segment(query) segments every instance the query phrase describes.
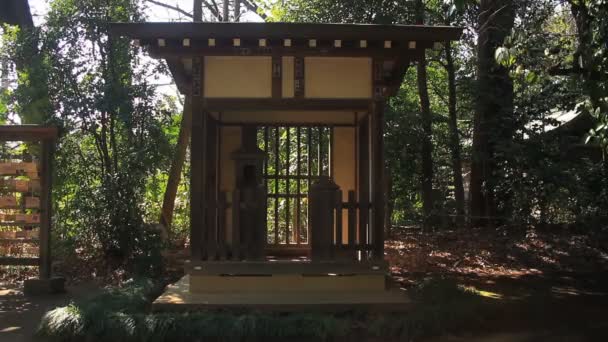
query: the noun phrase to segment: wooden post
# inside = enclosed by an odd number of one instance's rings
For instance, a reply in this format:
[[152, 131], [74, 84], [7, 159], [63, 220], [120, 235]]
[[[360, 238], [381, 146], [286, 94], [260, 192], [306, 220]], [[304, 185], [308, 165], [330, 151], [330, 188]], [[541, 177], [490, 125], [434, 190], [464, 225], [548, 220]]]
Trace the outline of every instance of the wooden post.
[[372, 104], [370, 111], [372, 115], [371, 119], [372, 125], [371, 137], [372, 149], [372, 175], [373, 183], [372, 187], [373, 203], [373, 220], [372, 231], [373, 255], [374, 259], [380, 260], [384, 258], [384, 204], [385, 200], [384, 191], [384, 151], [383, 136], [384, 114], [384, 101], [380, 100], [376, 100]]
[[334, 224], [335, 198], [339, 188], [329, 177], [321, 177], [318, 182], [312, 185], [309, 191], [309, 213], [311, 257], [313, 261], [329, 260], [333, 259], [334, 253], [334, 248], [333, 244], [334, 236]]
[[40, 257], [39, 262], [40, 262], [39, 273], [41, 279], [49, 279], [51, 276], [51, 238], [52, 202], [51, 198], [52, 180], [52, 164], [54, 148], [54, 140], [43, 140], [41, 143], [42, 147], [41, 162], [41, 177], [40, 181], [41, 185], [40, 202], [40, 230], [39, 234], [40, 244], [39, 253]]
[[206, 164], [206, 170], [205, 185], [207, 197], [206, 221], [207, 241], [207, 258], [210, 260], [216, 260], [218, 249], [217, 213], [218, 207], [217, 184], [217, 165], [216, 158], [217, 151], [218, 121], [208, 116], [205, 138], [206, 142], [206, 158], [204, 159]]
[[354, 250], [356, 235], [356, 195], [355, 191], [351, 190], [348, 193], [348, 214], [347, 218], [348, 224], [348, 249]]
[[365, 246], [368, 242], [367, 235], [367, 229], [369, 222], [369, 172], [370, 168], [369, 147], [369, 115], [362, 120], [358, 129], [358, 134], [359, 171], [359, 182], [358, 186], [359, 196], [359, 218], [358, 245], [365, 251]]
[[243, 254], [241, 250], [241, 243], [240, 220], [240, 192], [238, 189], [234, 189], [232, 197], [232, 205], [231, 203], [232, 213], [232, 260], [240, 260]]
[[343, 191], [339, 190], [336, 192], [335, 201], [335, 235], [336, 235], [335, 239], [335, 243], [336, 247], [341, 248], [343, 243], [343, 238], [342, 234], [343, 230], [343, 222], [342, 217], [343, 213], [342, 202], [342, 192]]
[[193, 260], [200, 260], [202, 257], [202, 251], [205, 223], [205, 186], [204, 182], [206, 174], [205, 161], [206, 148], [205, 144], [206, 116], [204, 109], [203, 88], [203, 59], [197, 56], [193, 61], [192, 102], [191, 159], [191, 176], [190, 193], [191, 201], [190, 218], [191, 222], [190, 234], [191, 256]]

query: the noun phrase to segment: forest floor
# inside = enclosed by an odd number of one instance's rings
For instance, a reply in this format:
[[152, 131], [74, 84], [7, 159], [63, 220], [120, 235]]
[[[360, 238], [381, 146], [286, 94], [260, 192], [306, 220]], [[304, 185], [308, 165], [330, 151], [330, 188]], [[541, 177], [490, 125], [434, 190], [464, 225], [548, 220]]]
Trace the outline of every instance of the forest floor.
[[[486, 308], [482, 325], [466, 326], [457, 334], [433, 338], [428, 341], [484, 341], [488, 342], [565, 341], [608, 341], [608, 235], [586, 235], [569, 232], [557, 232], [482, 230], [444, 231], [422, 234], [412, 228], [394, 233], [393, 239], [387, 242], [386, 252], [394, 279], [403, 287], [412, 288], [427, 278], [440, 277], [451, 279], [483, 296]], [[102, 284], [82, 281], [71, 284], [66, 294], [41, 297], [25, 297], [18, 286], [0, 283], [0, 341], [30, 341], [40, 319], [47, 310], [99, 293]]]
[[444, 231], [424, 234], [408, 229], [395, 233], [394, 239], [387, 243], [386, 251], [394, 279], [404, 287], [413, 287], [424, 279], [437, 276], [451, 279], [483, 296], [491, 308], [489, 317], [482, 326], [470, 329], [462, 336], [446, 336], [432, 341], [537, 341], [541, 340], [562, 341], [608, 341], [608, 234], [600, 234], [591, 236], [569, 232], [559, 232], [479, 230]]

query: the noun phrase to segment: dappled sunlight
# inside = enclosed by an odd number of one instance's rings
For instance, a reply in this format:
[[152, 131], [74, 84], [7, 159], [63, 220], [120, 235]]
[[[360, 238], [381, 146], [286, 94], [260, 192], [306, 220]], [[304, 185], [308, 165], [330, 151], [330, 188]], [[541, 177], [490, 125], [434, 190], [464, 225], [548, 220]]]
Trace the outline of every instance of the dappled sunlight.
[[494, 299], [495, 299], [499, 300], [505, 298], [502, 294], [494, 292], [477, 289], [476, 287], [472, 286], [462, 286], [463, 288], [464, 289], [472, 292], [476, 294], [485, 298]]

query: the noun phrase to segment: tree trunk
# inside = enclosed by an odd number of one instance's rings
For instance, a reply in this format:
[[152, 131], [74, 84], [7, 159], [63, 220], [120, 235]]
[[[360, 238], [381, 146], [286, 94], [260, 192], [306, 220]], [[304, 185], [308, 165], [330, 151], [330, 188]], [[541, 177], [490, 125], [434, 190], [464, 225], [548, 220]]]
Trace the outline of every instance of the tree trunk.
[[512, 134], [509, 124], [513, 117], [513, 85], [507, 69], [497, 64], [494, 57], [497, 47], [501, 46], [513, 27], [515, 16], [512, 1], [508, 0], [482, 0], [480, 6], [478, 41], [478, 98], [474, 121], [473, 143], [470, 190], [470, 206], [471, 224], [475, 226], [491, 224], [490, 218], [495, 218], [497, 212], [494, 189], [495, 177], [495, 148], [497, 143], [506, 143]]
[[229, 22], [230, 20], [229, 2], [231, 0], [224, 0], [223, 3], [223, 21]]
[[[191, 101], [190, 97], [186, 97], [183, 109], [182, 119], [175, 154], [172, 163], [164, 196], [163, 201], [160, 218], [159, 217], [162, 235], [165, 240], [170, 234], [173, 214], [178, 187], [181, 179], [181, 175], [186, 156], [187, 149], [191, 135], [191, 124], [192, 118]], [[196, 23], [202, 21], [202, 0], [194, 0], [193, 5], [193, 19]]]
[[455, 192], [457, 223], [460, 227], [464, 224], [465, 206], [464, 191], [462, 171], [461, 156], [460, 141], [457, 120], [457, 102], [456, 93], [455, 70], [451, 42], [447, 41], [445, 46], [446, 58], [446, 69], [448, 76], [448, 82], [449, 98], [448, 102], [449, 118], [448, 122], [450, 134], [450, 146], [452, 161], [453, 181]]
[[234, 9], [234, 20], [235, 22], [239, 22], [240, 21], [240, 17], [241, 1], [239, 0], [235, 0]]
[[192, 118], [191, 101], [190, 97], [186, 97], [183, 110], [182, 119], [175, 154], [173, 159], [165, 192], [162, 207], [160, 221], [164, 231], [164, 236], [167, 238], [170, 233], [174, 208], [175, 200], [178, 188], [181, 178], [182, 171], [191, 134], [191, 124]]
[[[422, 125], [423, 135], [421, 156], [422, 160], [422, 187], [423, 211], [424, 217], [423, 226], [425, 229], [430, 227], [433, 210], [433, 165], [432, 154], [433, 150], [432, 139], [432, 118], [431, 114], [427, 80], [426, 57], [424, 56], [418, 61], [417, 70], [417, 82], [420, 101], [420, 107], [422, 118]], [[424, 6], [422, 0], [417, 0], [416, 5], [416, 23], [421, 26], [424, 22]]]

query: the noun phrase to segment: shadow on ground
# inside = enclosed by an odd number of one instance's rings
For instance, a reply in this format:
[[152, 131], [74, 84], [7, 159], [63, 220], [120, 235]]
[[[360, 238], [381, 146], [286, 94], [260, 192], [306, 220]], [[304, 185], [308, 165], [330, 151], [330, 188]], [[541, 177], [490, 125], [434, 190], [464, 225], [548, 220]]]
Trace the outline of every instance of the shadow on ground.
[[5, 342], [14, 342], [37, 341], [34, 335], [42, 316], [48, 311], [54, 308], [65, 305], [73, 300], [84, 299], [97, 294], [100, 292], [98, 286], [92, 283], [83, 284], [73, 287], [69, 287], [65, 293], [53, 295], [29, 296], [24, 295], [21, 287], [11, 284], [6, 284], [0, 283], [0, 341]]

